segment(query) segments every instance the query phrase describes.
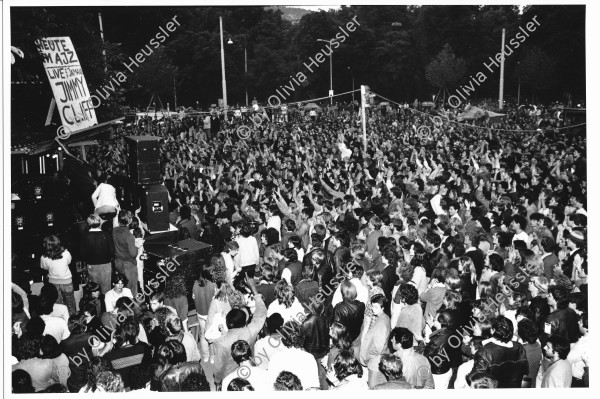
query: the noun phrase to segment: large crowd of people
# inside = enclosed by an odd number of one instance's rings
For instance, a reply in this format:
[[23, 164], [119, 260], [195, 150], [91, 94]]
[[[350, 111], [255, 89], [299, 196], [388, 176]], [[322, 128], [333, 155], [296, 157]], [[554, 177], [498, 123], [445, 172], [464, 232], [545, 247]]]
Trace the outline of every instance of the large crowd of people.
[[[30, 286], [12, 284], [12, 392], [229, 391], [514, 388], [588, 387], [589, 376], [586, 181], [586, 137], [549, 115], [514, 111], [504, 118], [474, 124], [438, 123], [428, 115], [406, 107], [371, 110], [366, 144], [355, 107], [343, 107], [318, 115], [291, 114], [263, 119], [248, 138], [236, 134], [244, 119], [221, 120], [217, 130], [200, 117], [158, 121], [148, 119], [118, 127], [111, 137], [88, 149], [86, 158], [98, 187], [77, 248], [65, 248], [58, 234], [44, 238], [39, 270], [31, 269]], [[159, 287], [144, 289], [144, 222], [139, 219], [137, 206], [111, 201], [118, 178], [127, 175], [127, 149], [124, 137], [131, 135], [159, 135], [162, 182], [168, 189], [171, 223], [179, 229], [179, 237], [200, 240], [213, 246], [211, 263], [200, 266], [190, 293], [182, 276], [174, 273]], [[85, 263], [86, 284], [76, 292], [70, 263]], [[430, 126], [429, 136], [418, 133], [421, 125]], [[108, 205], [110, 218], [99, 210]]]

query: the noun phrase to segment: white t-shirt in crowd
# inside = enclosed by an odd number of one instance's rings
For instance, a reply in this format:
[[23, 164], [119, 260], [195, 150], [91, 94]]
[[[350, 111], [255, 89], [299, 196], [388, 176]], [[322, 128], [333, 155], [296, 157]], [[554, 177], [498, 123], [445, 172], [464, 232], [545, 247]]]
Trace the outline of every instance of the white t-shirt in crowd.
[[130, 289], [123, 287], [121, 294], [116, 293], [114, 289], [108, 291], [105, 295], [105, 304], [107, 312], [111, 312], [115, 309], [116, 303], [118, 299], [125, 296], [133, 299], [133, 297]]
[[288, 371], [294, 374], [300, 379], [303, 389], [320, 387], [317, 363], [313, 355], [298, 348], [287, 348], [273, 355], [269, 363], [269, 370], [271, 384], [273, 384], [281, 371]]
[[279, 334], [273, 334], [275, 335], [270, 335], [257, 340], [254, 347], [254, 360], [257, 366], [266, 371], [269, 367], [269, 362], [274, 354], [286, 349]]
[[92, 195], [92, 197], [96, 209], [105, 206], [110, 206], [118, 208], [119, 206], [116, 196], [116, 190], [112, 185], [104, 183], [100, 183]]
[[262, 392], [274, 390], [273, 385], [269, 383], [269, 374], [266, 370], [253, 366], [241, 366], [233, 372], [225, 377], [222, 382], [222, 391], [227, 391], [228, 384], [235, 378], [241, 378], [247, 380], [251, 384], [255, 391]]
[[57, 343], [59, 343], [70, 336], [70, 331], [69, 331], [67, 322], [63, 318], [49, 315], [40, 315], [41, 319], [45, 322], [45, 327], [43, 335], [52, 335], [56, 339]]
[[[363, 285], [360, 279], [356, 278], [353, 278], [349, 281], [356, 287], [357, 295], [356, 299], [366, 305], [369, 298], [369, 292], [368, 288]], [[342, 302], [343, 300], [341, 292], [341, 283], [337, 288], [333, 296], [332, 301], [332, 307], [335, 307], [337, 304]]]
[[268, 219], [267, 224], [267, 228], [274, 228], [279, 232], [280, 238], [281, 240], [281, 219], [278, 215], [273, 215]]
[[239, 246], [239, 250], [238, 254], [234, 259], [235, 264], [239, 267], [243, 267], [253, 265], [258, 265], [259, 261], [259, 250], [257, 241], [255, 237], [251, 236], [247, 237], [240, 236], [235, 239]]
[[284, 323], [288, 322], [293, 320], [301, 323], [301, 315], [305, 315], [304, 308], [297, 298], [295, 298], [292, 304], [288, 309], [276, 299], [269, 306], [267, 310], [267, 317], [268, 317], [275, 313], [278, 313], [282, 316]]

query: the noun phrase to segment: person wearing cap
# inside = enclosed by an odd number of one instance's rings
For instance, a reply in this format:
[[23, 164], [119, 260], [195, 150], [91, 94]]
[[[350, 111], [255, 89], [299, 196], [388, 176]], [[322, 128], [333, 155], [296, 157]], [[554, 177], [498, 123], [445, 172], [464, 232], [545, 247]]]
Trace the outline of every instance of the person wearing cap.
[[581, 284], [587, 284], [587, 257], [585, 253], [585, 235], [581, 228], [576, 228], [571, 231], [565, 230], [563, 234], [568, 250], [570, 251], [566, 259], [562, 259], [560, 263], [564, 274], [573, 279], [574, 282]]

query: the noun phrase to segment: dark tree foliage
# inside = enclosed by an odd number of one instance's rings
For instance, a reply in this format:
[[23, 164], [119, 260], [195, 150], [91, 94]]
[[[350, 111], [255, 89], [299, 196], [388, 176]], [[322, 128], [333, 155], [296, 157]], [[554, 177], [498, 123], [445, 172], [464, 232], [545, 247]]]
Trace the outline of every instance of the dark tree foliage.
[[[310, 73], [304, 65], [326, 46], [316, 39], [330, 40], [355, 17], [360, 25], [333, 52], [333, 87], [336, 94], [351, 90], [353, 76], [356, 88], [365, 83], [378, 93], [400, 101], [412, 102], [415, 98], [428, 99], [439, 90], [426, 75], [426, 68], [449, 45], [457, 59], [464, 59], [465, 75], [456, 85], [467, 83], [469, 77], [485, 70], [484, 63], [500, 51], [502, 28], [506, 29], [507, 42], [536, 15], [540, 25], [515, 52], [506, 58], [505, 96], [515, 98], [519, 79], [521, 83], [521, 99], [541, 101], [560, 99], [568, 93], [575, 99], [585, 98], [585, 6], [567, 5], [540, 5], [524, 7], [522, 15], [516, 6], [420, 6], [343, 6], [338, 10], [307, 13], [294, 24], [284, 18], [280, 9], [255, 6], [220, 7], [81, 7], [11, 8], [11, 44], [24, 51], [25, 59], [18, 58], [11, 68], [12, 80], [13, 125], [25, 130], [42, 127], [52, 94], [34, 43], [37, 38], [48, 36], [70, 36], [80, 59], [90, 90], [100, 89], [118, 73], [125, 70], [124, 62], [138, 53], [174, 15], [180, 23], [177, 29], [119, 89], [96, 110], [101, 122], [118, 115], [122, 106], [145, 108], [154, 92], [173, 107], [176, 89], [178, 105], [207, 107], [221, 97], [221, 71], [219, 17], [223, 17], [228, 101], [229, 105], [244, 104], [246, 87], [250, 98], [264, 103], [279, 88], [288, 84], [301, 71], [308, 78], [290, 94], [288, 102], [326, 96], [329, 88], [329, 57]], [[499, 75], [496, 70], [474, 95], [480, 98], [497, 96]], [[98, 19], [100, 11], [104, 22], [104, 43], [100, 38]], [[543, 57], [545, 65], [539, 73], [531, 72], [541, 67], [538, 57]], [[247, 54], [247, 75], [244, 68], [244, 48]]]

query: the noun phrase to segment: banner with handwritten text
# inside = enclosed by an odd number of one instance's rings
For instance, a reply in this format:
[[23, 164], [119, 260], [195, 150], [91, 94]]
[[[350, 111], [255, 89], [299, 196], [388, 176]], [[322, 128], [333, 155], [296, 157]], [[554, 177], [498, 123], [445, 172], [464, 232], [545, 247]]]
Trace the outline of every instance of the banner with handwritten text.
[[63, 126], [71, 132], [77, 131], [94, 125], [98, 123], [88, 87], [79, 61], [70, 37], [49, 37], [38, 40], [36, 44], [43, 59], [43, 63], [56, 101]]

